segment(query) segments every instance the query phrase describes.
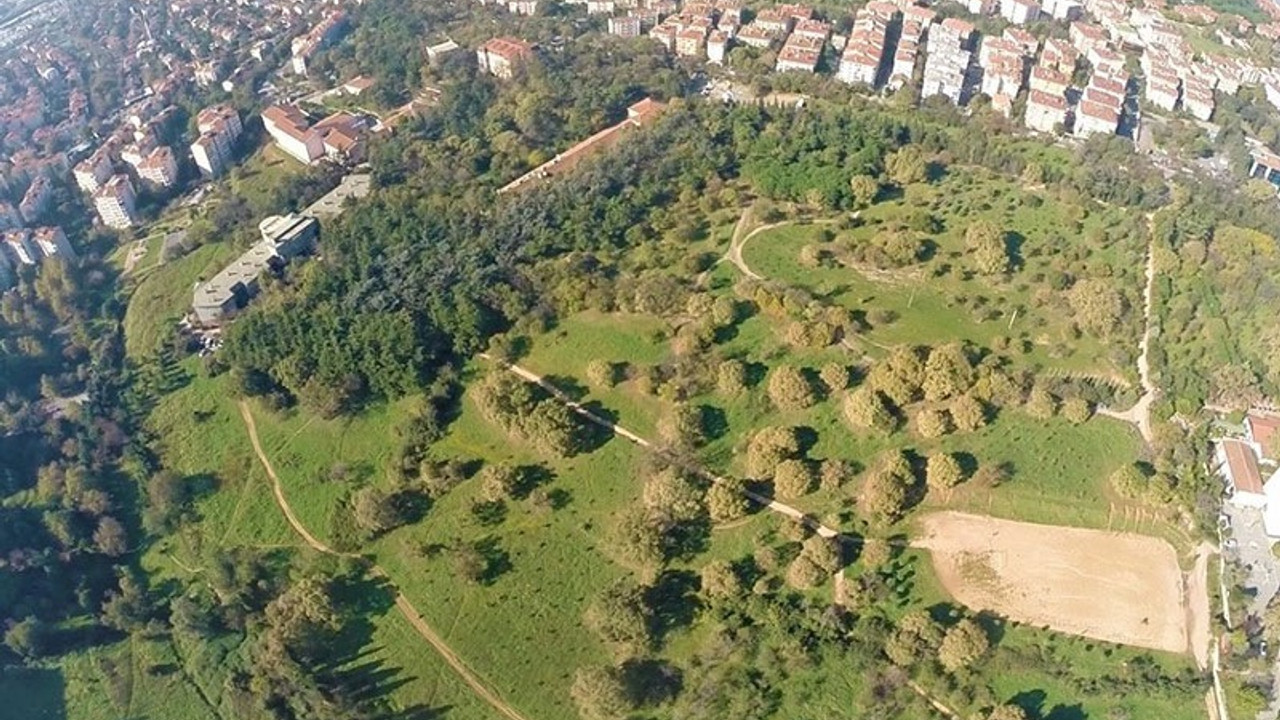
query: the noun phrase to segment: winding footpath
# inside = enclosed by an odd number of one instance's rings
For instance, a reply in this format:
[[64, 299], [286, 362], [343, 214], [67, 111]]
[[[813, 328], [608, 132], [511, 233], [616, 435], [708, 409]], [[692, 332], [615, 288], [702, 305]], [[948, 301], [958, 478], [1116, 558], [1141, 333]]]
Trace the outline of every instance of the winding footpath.
[[[417, 610], [380, 566], [373, 563], [370, 567], [370, 574], [379, 579], [385, 580], [395, 591], [394, 603], [397, 609], [417, 632], [461, 678], [475, 694], [508, 720], [528, 720], [487, 687], [461, 659], [425, 621]], [[293, 511], [284, 494], [282, 484], [262, 447], [250, 408], [246, 401], [240, 400], [239, 408], [256, 456], [270, 479], [276, 502], [294, 532], [301, 537], [306, 544], [318, 552], [336, 557], [349, 558], [362, 557], [356, 554], [337, 551], [310, 533]]]
[[[586, 409], [582, 404], [575, 401], [549, 382], [542, 376], [515, 364], [502, 364], [506, 369], [523, 379], [540, 386], [572, 411], [594, 424], [609, 430], [641, 447], [663, 455], [673, 462], [713, 483], [722, 485], [730, 483], [729, 479], [665, 454], [654, 443], [634, 432]], [[750, 500], [768, 510], [800, 522], [822, 537], [835, 539], [855, 545], [861, 544], [857, 539], [840, 533], [794, 507], [747, 489], [741, 489], [742, 494]], [[479, 357], [493, 361], [489, 355], [482, 353]]]
[[[1158, 397], [1159, 391], [1151, 377], [1149, 357], [1153, 323], [1153, 300], [1155, 279], [1154, 232], [1149, 229], [1149, 234], [1146, 257], [1145, 277], [1146, 281], [1143, 295], [1144, 317], [1144, 327], [1143, 334], [1139, 342], [1140, 352], [1137, 363], [1143, 394], [1133, 406], [1124, 411], [1118, 411], [1099, 407], [1098, 414], [1134, 424], [1138, 429], [1144, 441], [1151, 445], [1153, 438], [1150, 410], [1151, 406]], [[1152, 216], [1147, 214], [1148, 226], [1152, 225]]]

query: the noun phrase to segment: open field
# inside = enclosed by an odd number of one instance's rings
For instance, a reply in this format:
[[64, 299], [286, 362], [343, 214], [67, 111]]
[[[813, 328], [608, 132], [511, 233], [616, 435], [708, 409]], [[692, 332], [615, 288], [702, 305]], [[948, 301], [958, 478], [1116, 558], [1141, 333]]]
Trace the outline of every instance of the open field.
[[167, 330], [185, 314], [191, 305], [194, 283], [208, 279], [221, 270], [237, 252], [229, 243], [217, 243], [200, 247], [184, 257], [158, 267], [140, 282], [130, 297], [124, 321], [127, 354], [135, 358], [142, 357], [156, 350], [166, 335]]
[[1073, 528], [1044, 526], [944, 511], [923, 517], [918, 545], [930, 550], [943, 585], [963, 604], [976, 610], [991, 610], [1012, 619], [1104, 641], [1182, 653], [1188, 649], [1187, 620], [1181, 572], [1172, 546], [1154, 538]]
[[[858, 311], [890, 312], [895, 320], [878, 324], [865, 336], [872, 355], [878, 347], [906, 343], [931, 345], [963, 339], [988, 348], [1000, 338], [1018, 338], [1030, 342], [1025, 363], [1054, 371], [1095, 373], [1124, 382], [1129, 368], [1112, 363], [1107, 343], [1071, 332], [1071, 319], [1035, 295], [1045, 279], [1071, 267], [1082, 274], [1097, 275], [1104, 266], [1124, 267], [1137, 248], [1118, 243], [1101, 251], [1082, 252], [1082, 236], [1106, 232], [1123, 217], [1109, 211], [1086, 213], [1004, 179], [978, 172], [953, 174], [935, 185], [910, 185], [905, 194], [876, 204], [860, 213], [861, 227], [842, 231], [829, 222], [787, 224], [758, 233], [743, 247], [743, 257], [750, 269], [768, 279], [807, 289], [825, 300]], [[802, 248], [822, 245], [822, 233], [833, 232], [838, 241], [866, 242], [889, 225], [918, 223], [925, 216], [938, 223], [938, 232], [927, 233], [931, 249], [925, 262], [892, 271], [827, 264], [811, 267], [799, 261]], [[978, 220], [993, 221], [998, 227], [1016, 230], [1009, 241], [1019, 268], [1007, 278], [972, 277], [957, 271], [964, 266], [966, 228]], [[1140, 287], [1136, 274], [1130, 283], [1121, 278], [1118, 288]]]

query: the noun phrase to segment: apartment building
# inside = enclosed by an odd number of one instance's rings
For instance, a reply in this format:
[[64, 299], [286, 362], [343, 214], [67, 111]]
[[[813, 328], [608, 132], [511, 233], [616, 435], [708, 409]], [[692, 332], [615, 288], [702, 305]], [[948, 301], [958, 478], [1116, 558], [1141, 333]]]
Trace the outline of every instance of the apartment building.
[[114, 229], [126, 229], [139, 223], [136, 208], [136, 195], [132, 184], [127, 175], [116, 174], [94, 193], [93, 198], [95, 207], [103, 224]]
[[513, 37], [498, 37], [490, 40], [477, 50], [477, 61], [482, 70], [501, 79], [510, 79], [518, 66], [532, 58], [534, 49], [533, 45]]
[[52, 200], [53, 189], [51, 181], [45, 175], [37, 175], [32, 181], [18, 206], [17, 210], [23, 221], [29, 224], [36, 222], [47, 210]]
[[105, 147], [96, 151], [89, 157], [77, 164], [73, 170], [73, 176], [80, 189], [87, 193], [94, 193], [113, 175], [114, 170], [110, 156]]
[[203, 109], [197, 116], [197, 129], [200, 134], [191, 147], [192, 156], [201, 172], [210, 177], [220, 176], [230, 164], [234, 154], [235, 145], [242, 132], [242, 124], [237, 111], [229, 105], [218, 105]]
[[140, 179], [156, 187], [169, 188], [176, 184], [178, 179], [178, 166], [173, 151], [167, 146], [160, 146], [151, 151], [137, 167], [137, 172]]

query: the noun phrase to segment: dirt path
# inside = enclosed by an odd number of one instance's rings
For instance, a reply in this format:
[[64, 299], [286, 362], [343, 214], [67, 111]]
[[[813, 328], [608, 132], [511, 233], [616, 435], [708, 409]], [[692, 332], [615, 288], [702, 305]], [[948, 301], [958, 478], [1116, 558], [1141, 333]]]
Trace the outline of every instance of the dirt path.
[[1210, 556], [1214, 553], [1214, 548], [1207, 543], [1203, 543], [1197, 548], [1196, 559], [1192, 569], [1184, 580], [1184, 594], [1187, 612], [1188, 645], [1198, 667], [1203, 670], [1209, 667], [1209, 650], [1212, 639], [1212, 633], [1210, 625], [1210, 605], [1208, 587], [1208, 564]]
[[[588, 410], [580, 403], [573, 400], [541, 376], [519, 365], [507, 364], [506, 369], [529, 382], [537, 384], [576, 413], [594, 424], [605, 428], [641, 447], [658, 452], [658, 448], [649, 440]], [[802, 523], [822, 537], [836, 539], [853, 544], [860, 543], [854, 538], [843, 535], [836, 530], [826, 526], [798, 509], [749, 490], [743, 490], [743, 495], [753, 502], [772, 512], [788, 517]], [[702, 468], [681, 463], [684, 468], [715, 484], [725, 484], [729, 482], [728, 478], [713, 473]], [[485, 360], [493, 360], [486, 354], [479, 354]], [[674, 457], [669, 459], [678, 462]]]
[[[746, 230], [751, 218], [753, 207], [748, 207], [743, 213], [735, 227], [730, 246], [726, 253], [718, 262], [729, 262], [747, 277], [754, 280], [765, 280], [765, 277], [753, 271], [746, 262], [743, 256], [744, 248], [749, 241], [762, 232], [802, 222], [796, 219], [789, 219], [754, 227], [748, 233]], [[830, 218], [813, 220], [812, 224], [829, 224], [836, 221]], [[854, 219], [860, 216], [860, 211], [853, 214]]]
[[1146, 216], [1149, 230], [1145, 270], [1145, 284], [1143, 296], [1144, 330], [1139, 342], [1140, 352], [1137, 363], [1143, 395], [1132, 407], [1124, 411], [1117, 411], [1106, 408], [1098, 408], [1098, 414], [1134, 424], [1145, 441], [1150, 444], [1153, 438], [1151, 426], [1150, 407], [1160, 394], [1151, 377], [1149, 354], [1152, 331], [1153, 301], [1155, 277], [1154, 238], [1153, 217], [1150, 213]]
[[[408, 599], [395, 585], [384, 569], [374, 563], [369, 570], [375, 577], [386, 580], [395, 590], [395, 606], [420, 636], [430, 644], [433, 648], [476, 694], [508, 720], [528, 720], [480, 681], [478, 677], [426, 622]], [[277, 504], [292, 528], [307, 544], [318, 552], [339, 557], [360, 557], [354, 554], [336, 551], [310, 533], [297, 517], [285, 498], [282, 485], [261, 445], [253, 416], [247, 402], [242, 400], [238, 405], [255, 453], [271, 481], [274, 496]]]

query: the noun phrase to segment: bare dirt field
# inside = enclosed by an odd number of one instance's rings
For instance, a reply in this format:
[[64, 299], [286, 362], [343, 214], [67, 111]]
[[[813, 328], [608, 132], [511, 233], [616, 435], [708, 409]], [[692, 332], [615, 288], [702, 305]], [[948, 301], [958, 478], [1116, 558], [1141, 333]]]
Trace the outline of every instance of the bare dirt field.
[[942, 584], [951, 595], [970, 609], [991, 611], [1013, 620], [1104, 641], [1181, 653], [1188, 651], [1188, 610], [1184, 598], [1184, 584], [1174, 548], [1164, 540], [1138, 535], [1026, 523], [953, 512], [938, 512], [922, 518], [922, 535], [912, 544], [928, 549]]

